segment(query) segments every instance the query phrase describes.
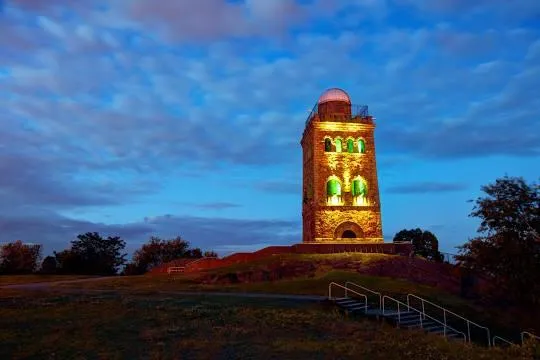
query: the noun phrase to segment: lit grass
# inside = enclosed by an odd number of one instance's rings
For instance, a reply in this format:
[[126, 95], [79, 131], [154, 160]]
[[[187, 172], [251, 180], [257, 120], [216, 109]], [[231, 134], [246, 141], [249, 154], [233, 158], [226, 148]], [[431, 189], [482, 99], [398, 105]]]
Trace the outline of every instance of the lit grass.
[[447, 342], [441, 337], [421, 334], [415, 331], [403, 331], [381, 323], [344, 317], [335, 311], [318, 304], [309, 305], [283, 301], [254, 299], [166, 296], [155, 295], [149, 298], [137, 295], [49, 295], [41, 293], [5, 301], [0, 308], [0, 354], [7, 359], [39, 359], [43, 358], [76, 359], [102, 358], [111, 359], [174, 359], [178, 358], [197, 359], [253, 358], [320, 359], [523, 359], [530, 358], [525, 349], [486, 349], [454, 342]]

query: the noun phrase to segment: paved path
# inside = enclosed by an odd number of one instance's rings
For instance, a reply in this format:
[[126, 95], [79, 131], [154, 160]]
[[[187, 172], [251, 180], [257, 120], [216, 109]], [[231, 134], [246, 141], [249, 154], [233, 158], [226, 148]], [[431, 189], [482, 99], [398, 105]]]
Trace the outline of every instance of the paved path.
[[118, 278], [116, 277], [93, 277], [91, 278], [74, 279], [68, 280], [63, 280], [47, 282], [27, 283], [6, 285], [0, 286], [0, 288], [13, 289], [26, 289], [28, 290], [41, 289], [56, 285], [66, 284], [71, 283], [81, 283], [85, 282], [98, 281]]
[[[327, 296], [307, 295], [281, 294], [269, 293], [226, 292], [200, 291], [158, 291], [151, 291], [156, 294], [165, 295], [194, 296], [207, 296], [253, 298], [276, 299], [313, 302], [318, 302], [326, 300]], [[0, 286], [0, 289], [5, 288], [9, 289], [30, 290], [50, 290], [51, 286], [72, 283], [79, 283], [93, 281], [103, 281], [109, 279], [115, 279], [118, 277], [99, 277], [95, 278], [91, 278], [66, 280], [47, 282], [19, 284], [8, 285]], [[56, 292], [81, 293], [118, 293], [118, 289], [103, 289], [67, 288], [58, 287], [53, 289]]]

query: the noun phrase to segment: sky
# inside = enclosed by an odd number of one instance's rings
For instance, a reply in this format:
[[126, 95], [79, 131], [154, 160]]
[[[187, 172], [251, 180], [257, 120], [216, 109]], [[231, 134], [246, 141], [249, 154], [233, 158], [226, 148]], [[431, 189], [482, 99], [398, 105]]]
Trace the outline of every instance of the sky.
[[301, 243], [301, 137], [307, 115], [323, 91], [336, 86], [348, 92], [354, 104], [367, 104], [376, 121], [376, 145], [384, 238], [389, 242], [398, 230], [418, 227], [432, 231], [439, 238], [441, 251], [452, 253], [477, 232], [478, 220], [469, 217], [473, 204], [467, 201], [482, 195], [481, 187], [504, 175], [521, 176], [530, 182], [539, 180], [540, 169], [540, 0], [341, 0], [167, 0], [0, 0], [0, 243], [16, 240], [43, 244], [45, 254], [66, 248], [79, 232], [96, 231], [105, 236], [123, 236], [130, 254], [153, 235], [168, 238], [180, 235], [194, 246], [224, 254], [258, 249], [270, 244]]

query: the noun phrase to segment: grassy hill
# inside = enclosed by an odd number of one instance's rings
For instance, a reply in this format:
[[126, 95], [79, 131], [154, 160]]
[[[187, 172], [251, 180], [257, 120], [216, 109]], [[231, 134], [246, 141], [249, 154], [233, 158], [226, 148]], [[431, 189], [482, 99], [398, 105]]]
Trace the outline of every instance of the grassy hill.
[[445, 340], [441, 337], [426, 335], [416, 331], [403, 331], [382, 323], [349, 318], [318, 304], [308, 305], [295, 302], [266, 299], [250, 299], [176, 296], [129, 294], [96, 294], [56, 295], [40, 293], [20, 297], [0, 298], [0, 352], [5, 359], [225, 359], [231, 358], [284, 359], [481, 359], [530, 359], [532, 354], [526, 349], [519, 348], [501, 349], [488, 349]]
[[[99, 282], [67, 283], [53, 286], [50, 292], [31, 293], [11, 290], [0, 292], [0, 353], [12, 358], [210, 358], [344, 358], [395, 359], [412, 358], [443, 359], [533, 359], [532, 350], [526, 348], [492, 349], [446, 341], [440, 337], [415, 331], [398, 330], [386, 324], [360, 319], [348, 318], [321, 304], [308, 304], [284, 300], [184, 295], [180, 292], [234, 292], [327, 295], [329, 283], [351, 281], [403, 300], [406, 293], [414, 293], [440, 304], [481, 324], [486, 324], [499, 335], [517, 334], [525, 321], [511, 313], [503, 313], [463, 299], [439, 287], [416, 283], [406, 274], [400, 278], [374, 275], [369, 268], [384, 269], [381, 261], [396, 264], [396, 257], [377, 254], [331, 255], [281, 255], [197, 273], [159, 276], [116, 277]], [[260, 274], [276, 272], [283, 276], [273, 280], [261, 279]]]

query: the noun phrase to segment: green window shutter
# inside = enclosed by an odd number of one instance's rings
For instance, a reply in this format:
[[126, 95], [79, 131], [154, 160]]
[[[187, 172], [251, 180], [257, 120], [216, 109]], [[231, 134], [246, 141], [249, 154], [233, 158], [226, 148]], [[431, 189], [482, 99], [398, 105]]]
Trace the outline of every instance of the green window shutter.
[[327, 196], [341, 195], [341, 187], [339, 181], [335, 180], [336, 179], [332, 179], [327, 182]]
[[327, 138], [326, 140], [325, 138], [325, 152], [330, 152], [332, 151], [332, 147], [331, 140]]
[[352, 185], [352, 196], [358, 196], [359, 194], [359, 180], [353, 180]]
[[364, 140], [360, 139], [359, 141], [358, 139], [358, 144], [359, 152], [361, 153], [365, 153], [365, 144]]
[[359, 194], [364, 197], [367, 197], [367, 185], [364, 180], [360, 182], [360, 187]]
[[349, 153], [353, 153], [354, 151], [354, 143], [352, 139], [348, 139], [350, 140], [347, 140], [347, 149]]
[[342, 143], [340, 139], [336, 139], [335, 141], [336, 147], [336, 152], [341, 152], [342, 150]]
[[357, 180], [353, 180], [352, 185], [352, 196], [360, 196], [367, 197], [367, 185], [365, 181], [356, 179]]

